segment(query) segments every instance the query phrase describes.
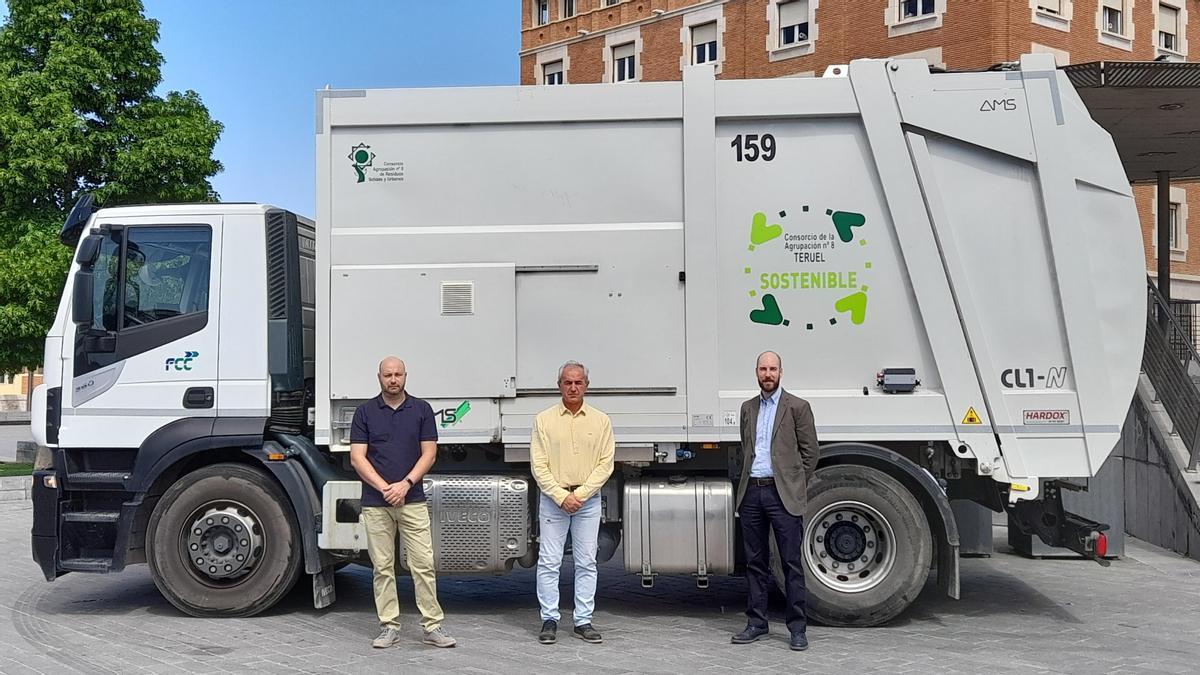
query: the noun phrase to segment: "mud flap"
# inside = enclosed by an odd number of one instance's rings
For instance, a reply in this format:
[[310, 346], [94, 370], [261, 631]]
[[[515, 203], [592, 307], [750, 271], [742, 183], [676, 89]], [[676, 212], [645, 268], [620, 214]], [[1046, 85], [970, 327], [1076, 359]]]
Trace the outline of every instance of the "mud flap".
[[951, 543], [944, 540], [939, 543], [939, 551], [937, 567], [937, 581], [939, 590], [945, 595], [956, 600], [960, 599], [960, 583], [959, 546], [957, 542]]
[[329, 607], [336, 601], [335, 580], [335, 570], [334, 566], [326, 566], [316, 573], [312, 574], [313, 592], [313, 605], [315, 609], [323, 609]]

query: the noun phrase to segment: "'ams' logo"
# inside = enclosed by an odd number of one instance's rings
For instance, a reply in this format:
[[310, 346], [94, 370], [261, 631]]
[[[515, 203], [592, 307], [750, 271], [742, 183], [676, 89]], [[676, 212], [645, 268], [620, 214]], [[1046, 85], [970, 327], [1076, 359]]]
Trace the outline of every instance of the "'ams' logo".
[[192, 371], [191, 362], [199, 356], [199, 352], [187, 351], [183, 357], [177, 358], [172, 357], [165, 360], [165, 370], [169, 371], [173, 368], [177, 371]]
[[1017, 111], [1017, 106], [1015, 99], [993, 99], [983, 101], [980, 107], [980, 112], [1011, 111]]

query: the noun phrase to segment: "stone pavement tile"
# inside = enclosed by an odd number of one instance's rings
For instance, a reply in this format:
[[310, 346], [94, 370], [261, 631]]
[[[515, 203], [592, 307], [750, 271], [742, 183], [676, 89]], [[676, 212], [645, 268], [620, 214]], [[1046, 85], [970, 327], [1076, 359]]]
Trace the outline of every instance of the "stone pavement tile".
[[45, 675], [48, 671], [39, 669], [22, 663], [13, 659], [0, 656], [0, 673], [4, 673], [7, 675]]

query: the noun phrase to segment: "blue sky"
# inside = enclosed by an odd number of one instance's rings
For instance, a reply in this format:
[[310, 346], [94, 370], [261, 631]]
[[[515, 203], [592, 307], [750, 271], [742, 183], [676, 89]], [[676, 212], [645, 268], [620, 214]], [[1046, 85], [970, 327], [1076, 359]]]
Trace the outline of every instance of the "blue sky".
[[519, 83], [520, 3], [510, 0], [201, 0], [144, 0], [146, 15], [161, 22], [159, 49], [165, 60], [161, 90], [197, 90], [212, 115], [226, 126], [214, 153], [225, 169], [212, 180], [223, 200], [269, 202], [309, 216], [314, 215], [314, 91], [329, 85], [335, 88], [411, 87], [513, 84]]

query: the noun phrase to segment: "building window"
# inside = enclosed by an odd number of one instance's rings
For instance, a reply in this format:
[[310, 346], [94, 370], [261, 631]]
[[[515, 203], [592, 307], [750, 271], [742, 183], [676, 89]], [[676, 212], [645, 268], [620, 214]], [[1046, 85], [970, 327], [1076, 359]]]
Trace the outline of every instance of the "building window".
[[897, 37], [920, 32], [941, 29], [947, 9], [947, 0], [888, 0], [884, 16], [885, 23], [888, 28], [888, 37]]
[[560, 59], [559, 61], [550, 62], [543, 65], [543, 84], [550, 85], [559, 85], [564, 83], [564, 76], [563, 63]]
[[614, 82], [632, 81], [636, 79], [635, 60], [635, 43], [627, 43], [612, 48], [613, 53], [614, 75]]
[[534, 84], [540, 85], [547, 84], [568, 84], [568, 76], [571, 66], [567, 45], [559, 45], [559, 46], [538, 51], [535, 58], [534, 75]]
[[1181, 239], [1179, 235], [1179, 210], [1180, 204], [1172, 202], [1169, 206], [1169, 248], [1178, 250]]
[[1033, 23], [1042, 26], [1070, 33], [1073, 10], [1073, 0], [1029, 0]]
[[1062, 15], [1063, 13], [1062, 0], [1037, 0], [1037, 10], [1043, 12], [1055, 15]]
[[1102, 44], [1127, 51], [1133, 51], [1133, 42], [1135, 33], [1134, 8], [1136, 0], [1101, 0], [1098, 7], [1097, 18], [1098, 41]]
[[604, 6], [608, 7], [609, 6], [613, 6], [619, 4], [620, 0], [604, 0]]
[[574, 16], [576, 12], [575, 7], [575, 0], [562, 0], [561, 11], [560, 18], [569, 18]]
[[[1168, 199], [1169, 209], [1167, 221], [1170, 259], [1176, 262], [1186, 261], [1189, 247], [1189, 235], [1188, 231], [1189, 211], [1188, 197], [1185, 188], [1171, 186]], [[1149, 191], [1151, 201], [1151, 214], [1154, 225], [1151, 232], [1150, 242], [1154, 257], [1158, 257], [1157, 245], [1158, 229], [1158, 190], [1154, 188]]]
[[935, 12], [935, 0], [902, 0], [900, 4], [900, 20], [914, 19], [933, 15]]
[[687, 12], [681, 18], [679, 64], [681, 71], [691, 65], [703, 64], [712, 65], [719, 75], [722, 71], [722, 65], [725, 58], [725, 50], [722, 39], [726, 26], [724, 14], [725, 6], [718, 4]]
[[535, 0], [535, 24], [540, 26], [549, 23], [549, 0]]
[[1176, 52], [1180, 51], [1178, 38], [1179, 30], [1180, 9], [1162, 3], [1159, 7], [1159, 19], [1158, 46], [1163, 49]]
[[1120, 35], [1123, 34], [1123, 14], [1120, 10], [1106, 6], [1103, 10], [1103, 19], [1106, 32]]
[[1102, 8], [1102, 25], [1105, 32], [1117, 35], [1125, 35], [1123, 3], [1122, 0], [1104, 0], [1104, 4]]
[[[775, 62], [814, 54], [819, 36], [819, 28], [817, 20], [821, 0], [770, 0], [767, 4], [767, 17], [769, 30], [766, 39], [769, 61]], [[896, 0], [890, 0], [892, 16], [896, 16]]]
[[1157, 5], [1156, 24], [1155, 28], [1157, 53], [1159, 57], [1172, 61], [1182, 61], [1186, 60], [1189, 48], [1188, 41], [1188, 33], [1189, 11], [1185, 0], [1161, 0]]
[[717, 59], [717, 22], [712, 22], [692, 27], [692, 64], [714, 63]]
[[778, 5], [779, 17], [779, 33], [778, 46], [785, 47], [800, 44], [809, 41], [809, 0], [793, 0]]

